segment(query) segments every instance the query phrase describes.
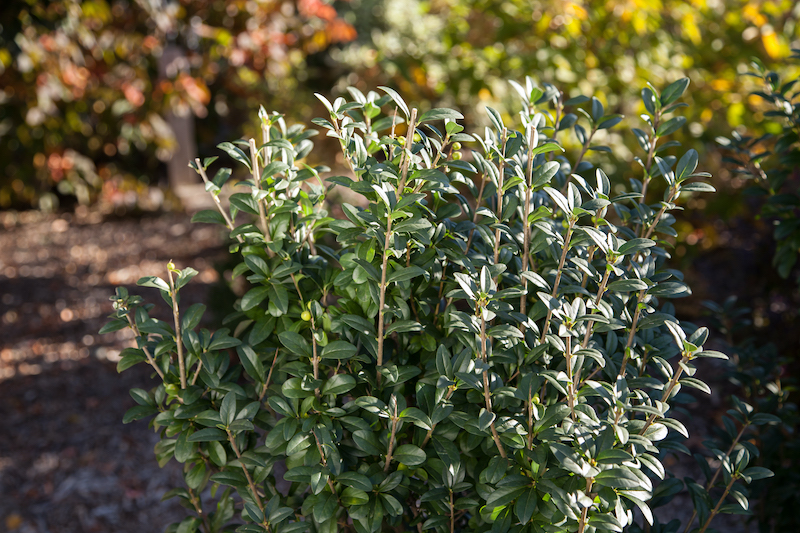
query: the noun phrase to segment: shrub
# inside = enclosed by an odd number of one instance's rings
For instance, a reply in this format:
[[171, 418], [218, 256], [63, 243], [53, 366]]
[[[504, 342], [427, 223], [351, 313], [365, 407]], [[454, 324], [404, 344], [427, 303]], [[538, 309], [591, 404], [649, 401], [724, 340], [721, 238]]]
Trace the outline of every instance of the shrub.
[[[644, 171], [627, 191], [590, 162], [607, 148], [592, 143], [598, 131], [614, 127], [623, 118], [607, 113], [598, 99], [583, 97], [567, 100], [551, 85], [537, 88], [530, 79], [514, 86], [522, 100], [521, 129], [511, 129], [500, 114], [487, 107], [491, 127], [479, 134], [465, 135], [458, 111], [437, 108], [420, 114], [389, 87], [383, 96], [350, 89], [352, 100], [323, 101], [331, 116], [312, 121], [338, 141], [353, 175], [326, 178], [360, 198], [361, 205], [341, 204], [346, 219], [334, 220], [324, 209], [326, 168], [299, 164], [312, 149], [313, 131], [287, 126], [280, 115], [261, 113], [263, 139], [225, 143], [219, 146], [253, 175], [226, 208], [198, 213], [196, 221], [221, 223], [231, 232], [231, 253], [241, 258], [232, 275], [246, 278], [248, 288], [217, 332], [198, 329], [205, 306], [179, 309], [179, 290], [196, 272], [169, 264], [167, 279], [144, 277], [139, 285], [157, 288], [173, 311], [172, 325], [150, 317], [151, 305], [120, 287], [114, 299], [115, 314], [105, 331], [131, 327], [138, 345], [125, 351], [118, 369], [149, 363], [160, 380], [155, 389], [130, 391], [137, 404], [124, 421], [156, 415], [151, 424], [163, 436], [155, 451], [160, 465], [173, 458], [184, 465], [185, 487], [172, 491], [194, 514], [169, 531], [425, 531], [639, 531], [646, 520], [652, 531], [677, 532], [678, 523], [660, 524], [652, 512], [684, 487], [661, 463], [665, 454], [689, 450], [679, 441], [688, 431], [673, 415], [676, 405], [687, 401], [686, 388], [711, 392], [695, 375], [698, 359], [726, 357], [704, 347], [709, 330], [678, 321], [668, 300], [690, 294], [681, 273], [666, 266], [677, 200], [688, 193], [714, 191], [697, 171], [699, 153], [668, 154], [678, 143], [661, 141], [686, 121], [675, 113], [689, 79], [678, 80], [659, 93], [652, 87], [643, 88], [644, 126], [632, 130], [644, 153], [636, 161]], [[711, 450], [720, 461], [705, 484], [688, 481], [703, 532], [719, 512], [747, 512], [745, 483], [772, 473], [748, 464], [758, 450], [739, 438], [731, 446]], [[208, 178], [209, 159], [192, 163], [215, 199], [231, 171], [225, 168]], [[751, 423], [747, 407], [739, 403], [730, 425], [745, 428]], [[571, 131], [581, 151], [571, 162], [561, 153]], [[664, 181], [663, 199], [655, 200], [653, 180]]]
[[[773, 263], [781, 276], [787, 279], [795, 265], [800, 247], [800, 195], [798, 188], [800, 163], [800, 75], [783, 82], [780, 73], [767, 70], [759, 60], [755, 59], [752, 64], [753, 70], [747, 74], [763, 81], [763, 90], [752, 93], [764, 100], [769, 109], [763, 114], [766, 120], [774, 119], [779, 131], [775, 134], [769, 133], [757, 137], [733, 131], [731, 139], [721, 137], [716, 140], [729, 151], [727, 162], [732, 164], [736, 173], [743, 177], [754, 181], [754, 193], [767, 197], [761, 209], [761, 215], [771, 220], [775, 227], [774, 236], [777, 246]], [[794, 49], [791, 59], [800, 60], [800, 49]]]

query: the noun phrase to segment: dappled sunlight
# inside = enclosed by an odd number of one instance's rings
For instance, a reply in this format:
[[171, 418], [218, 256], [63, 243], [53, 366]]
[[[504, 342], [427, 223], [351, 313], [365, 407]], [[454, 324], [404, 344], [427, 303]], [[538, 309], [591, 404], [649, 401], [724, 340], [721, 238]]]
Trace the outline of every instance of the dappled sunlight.
[[195, 283], [198, 291], [218, 281], [219, 275], [213, 266], [224, 236], [214, 226], [188, 225], [188, 217], [180, 215], [153, 218], [101, 221], [94, 214], [53, 216], [33, 212], [0, 214], [0, 279], [0, 325], [6, 331], [14, 331], [14, 336], [5, 336], [0, 344], [0, 382], [19, 376], [38, 375], [50, 366], [68, 371], [92, 361], [117, 363], [121, 350], [132, 343], [132, 333], [124, 329], [102, 338], [97, 333], [111, 309], [109, 298], [116, 285], [134, 286], [142, 276], [163, 274], [167, 261], [185, 262], [200, 272]]

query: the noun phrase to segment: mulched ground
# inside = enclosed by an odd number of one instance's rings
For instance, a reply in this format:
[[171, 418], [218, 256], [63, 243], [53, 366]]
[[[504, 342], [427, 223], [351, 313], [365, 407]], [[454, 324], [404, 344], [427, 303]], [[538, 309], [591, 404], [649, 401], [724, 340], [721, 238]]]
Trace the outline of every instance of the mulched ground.
[[114, 368], [120, 351], [131, 344], [131, 335], [124, 331], [104, 336], [96, 335], [112, 308], [108, 299], [120, 284], [163, 304], [152, 290], [135, 287], [135, 280], [144, 275], [164, 275], [166, 262], [172, 259], [179, 268], [191, 266], [201, 274], [182, 291], [183, 302], [207, 301], [208, 286], [219, 278], [212, 265], [222, 250], [223, 237], [214, 227], [189, 224], [189, 216], [177, 214], [116, 219], [89, 212], [58, 216], [27, 213], [0, 215], [0, 421], [0, 530], [24, 533], [113, 532], [158, 532], [186, 515], [176, 502], [160, 502], [164, 492], [181, 483], [180, 466], [173, 462], [160, 470], [152, 452], [158, 437], [142, 422], [124, 425], [120, 422], [126, 410], [135, 404], [126, 392], [132, 387], [151, 388], [148, 371], [141, 365], [119, 375]]
[[[188, 215], [170, 214], [117, 218], [79, 209], [75, 214], [0, 213], [0, 420], [4, 428], [0, 433], [0, 530], [24, 533], [158, 532], [186, 515], [174, 501], [160, 502], [163, 492], [181, 484], [180, 466], [173, 462], [160, 470], [152, 452], [158, 437], [142, 422], [122, 425], [123, 413], [135, 404], [126, 393], [131, 387], [151, 388], [148, 370], [141, 364], [119, 376], [114, 368], [121, 349], [131, 345], [131, 336], [126, 330], [105, 336], [96, 335], [112, 308], [108, 299], [117, 285], [124, 285], [160, 305], [154, 290], [134, 287], [137, 279], [145, 275], [165, 275], [165, 264], [172, 259], [180, 269], [190, 265], [201, 274], [181, 292], [184, 305], [209, 301], [209, 290], [219, 276], [213, 265], [225, 257], [224, 237], [215, 227], [190, 224]], [[715, 394], [710, 405], [704, 398], [704, 415], [686, 421], [693, 438], [689, 444], [693, 449], [718, 414], [727, 408]], [[687, 497], [658, 513], [663, 518], [687, 518], [692, 509]], [[747, 530], [741, 517], [725, 518], [713, 524], [721, 531], [737, 533]], [[698, 476], [691, 457], [686, 463], [666, 465], [685, 475]], [[703, 376], [713, 375], [716, 370], [707, 367]]]

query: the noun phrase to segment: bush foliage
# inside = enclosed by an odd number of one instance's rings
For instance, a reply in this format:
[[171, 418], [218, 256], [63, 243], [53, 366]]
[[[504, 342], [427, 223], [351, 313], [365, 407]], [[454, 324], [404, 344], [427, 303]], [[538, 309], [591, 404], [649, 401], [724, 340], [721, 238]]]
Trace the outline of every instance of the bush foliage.
[[[219, 145], [252, 175], [225, 207], [197, 214], [196, 221], [223, 224], [231, 234], [236, 276], [246, 278], [247, 288], [217, 332], [199, 329], [204, 305], [180, 309], [179, 291], [196, 272], [169, 265], [167, 279], [144, 277], [139, 285], [157, 288], [173, 312], [172, 325], [150, 317], [152, 305], [120, 288], [114, 298], [115, 313], [104, 331], [132, 327], [138, 343], [123, 354], [120, 371], [142, 362], [151, 365], [160, 380], [155, 389], [130, 391], [138, 406], [126, 413], [125, 422], [154, 415], [151, 424], [163, 436], [155, 451], [161, 465], [173, 459], [183, 464], [186, 486], [173, 491], [194, 514], [169, 531], [295, 532], [463, 531], [521, 532], [678, 531], [677, 520], [662, 525], [651, 511], [687, 488], [699, 521], [683, 525], [705, 533], [716, 514], [749, 512], [746, 484], [772, 473], [751, 463], [759, 452], [745, 437], [750, 426], [777, 421], [737, 400], [718, 442], [708, 443], [715, 468], [702, 458], [706, 481], [679, 480], [664, 468], [665, 455], [685, 452], [686, 427], [675, 417], [690, 389], [712, 392], [696, 374], [698, 360], [726, 356], [705, 347], [709, 330], [678, 320], [670, 300], [690, 294], [681, 273], [667, 266], [677, 203], [686, 195], [714, 191], [698, 170], [700, 155], [666, 139], [686, 122], [678, 113], [688, 79], [678, 80], [659, 93], [652, 85], [642, 89], [643, 123], [631, 132], [639, 146], [639, 177], [625, 186], [592, 163], [608, 148], [593, 141], [595, 133], [618, 125], [622, 117], [607, 113], [598, 97], [564, 99], [555, 86], [513, 83], [521, 105], [518, 126], [508, 126], [497, 111], [487, 107], [489, 128], [467, 135], [459, 112], [439, 107], [420, 114], [389, 87], [380, 94], [350, 89], [350, 99], [322, 100], [330, 116], [312, 121], [339, 142], [352, 175], [319, 179], [328, 168], [303, 165], [316, 132], [261, 111], [262, 138]], [[346, 218], [333, 220], [325, 210], [324, 197], [333, 185], [348, 189], [359, 202], [341, 205]], [[192, 163], [215, 199], [232, 171], [224, 168], [209, 178], [210, 158]], [[561, 146], [571, 136], [582, 146], [576, 158], [565, 158]]]

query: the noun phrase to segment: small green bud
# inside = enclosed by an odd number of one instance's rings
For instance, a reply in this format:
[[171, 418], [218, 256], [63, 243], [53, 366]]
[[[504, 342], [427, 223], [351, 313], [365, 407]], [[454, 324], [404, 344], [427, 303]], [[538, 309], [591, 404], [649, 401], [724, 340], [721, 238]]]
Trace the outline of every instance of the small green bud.
[[454, 152], [452, 155], [452, 160], [453, 160], [457, 161], [462, 159], [462, 153], [460, 152]]
[[462, 148], [462, 144], [459, 142], [457, 141], [452, 144], [452, 149], [455, 151], [459, 150]]
[[417, 142], [417, 143], [421, 142], [422, 139], [420, 134], [419, 133], [415, 133], [413, 136], [413, 142]]

